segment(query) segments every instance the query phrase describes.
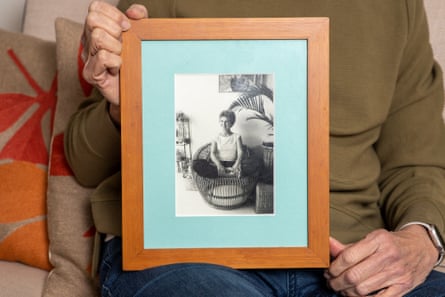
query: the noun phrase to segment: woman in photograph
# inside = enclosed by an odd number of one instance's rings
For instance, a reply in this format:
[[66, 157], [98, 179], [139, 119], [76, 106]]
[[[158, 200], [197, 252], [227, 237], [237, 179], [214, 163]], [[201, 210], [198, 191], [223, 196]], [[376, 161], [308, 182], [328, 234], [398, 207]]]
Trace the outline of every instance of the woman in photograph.
[[243, 146], [241, 136], [231, 130], [235, 122], [236, 118], [235, 113], [229, 110], [223, 110], [219, 116], [219, 123], [221, 130], [213, 140], [210, 145], [210, 160], [195, 160], [194, 168], [197, 173], [202, 176], [213, 178], [220, 176], [236, 176], [240, 177], [242, 172], [241, 163], [243, 155]]

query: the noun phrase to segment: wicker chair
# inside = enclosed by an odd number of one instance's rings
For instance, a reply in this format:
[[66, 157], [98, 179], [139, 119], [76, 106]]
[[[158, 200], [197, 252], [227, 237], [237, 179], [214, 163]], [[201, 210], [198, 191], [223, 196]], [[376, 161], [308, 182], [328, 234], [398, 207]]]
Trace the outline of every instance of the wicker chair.
[[[258, 181], [262, 164], [260, 159], [254, 157], [250, 150], [246, 146], [241, 168], [248, 168], [245, 173], [239, 177], [231, 176], [219, 176], [215, 178], [200, 176], [192, 165], [192, 174], [198, 189], [202, 197], [212, 206], [219, 209], [224, 209], [228, 210], [240, 207], [247, 201], [254, 190]], [[194, 163], [197, 160], [205, 160], [210, 162], [210, 142], [197, 150], [193, 157]]]

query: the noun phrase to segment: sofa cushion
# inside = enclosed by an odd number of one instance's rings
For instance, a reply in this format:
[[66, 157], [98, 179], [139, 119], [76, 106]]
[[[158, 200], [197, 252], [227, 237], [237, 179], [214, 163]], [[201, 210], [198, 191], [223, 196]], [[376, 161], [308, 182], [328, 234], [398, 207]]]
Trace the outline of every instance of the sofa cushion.
[[16, 296], [35, 297], [41, 297], [48, 272], [47, 271], [14, 262], [0, 261], [0, 296], [5, 296], [12, 297]]
[[[26, 34], [35, 36], [47, 40], [55, 40], [54, 20], [58, 17], [63, 17], [78, 22], [83, 23], [88, 11], [88, 7], [92, 0], [44, 0], [46, 1], [38, 0], [28, 0], [25, 9], [25, 15], [23, 27], [23, 32]], [[119, 0], [101, 0], [116, 5]], [[44, 4], [45, 8], [41, 9]]]
[[445, 15], [445, 1], [441, 0], [425, 0], [425, 8], [427, 13], [430, 31], [431, 41], [434, 53], [436, 57], [440, 64], [445, 66], [445, 20], [443, 16]]
[[80, 45], [82, 25], [65, 19], [56, 19], [56, 28], [57, 65], [59, 86], [58, 91], [58, 102], [56, 110], [50, 160], [50, 171], [48, 183], [48, 217], [50, 245], [50, 260], [54, 267], [48, 279], [44, 296], [95, 296], [97, 292], [97, 287], [91, 275], [92, 257], [92, 252], [95, 230], [91, 214], [89, 196], [91, 190], [80, 186], [74, 178], [64, 156], [63, 133], [70, 117], [77, 109], [79, 104], [93, 89], [81, 79], [82, 64], [80, 58]]
[[55, 43], [47, 42], [17, 33], [0, 31], [0, 116], [0, 195], [1, 199], [0, 224], [0, 259], [20, 262], [47, 270], [52, 269], [48, 260], [48, 239], [46, 225], [46, 200], [48, 149], [52, 126], [53, 113], [56, 102], [56, 76]]
[[[445, 69], [445, 18], [443, 17], [445, 14], [445, 1], [441, 0], [426, 0], [424, 2], [429, 24], [430, 33], [430, 37], [434, 54], [436, 59], [443, 69]], [[445, 120], [445, 109], [444, 107], [443, 116]], [[445, 75], [444, 77], [444, 83], [445, 81]]]

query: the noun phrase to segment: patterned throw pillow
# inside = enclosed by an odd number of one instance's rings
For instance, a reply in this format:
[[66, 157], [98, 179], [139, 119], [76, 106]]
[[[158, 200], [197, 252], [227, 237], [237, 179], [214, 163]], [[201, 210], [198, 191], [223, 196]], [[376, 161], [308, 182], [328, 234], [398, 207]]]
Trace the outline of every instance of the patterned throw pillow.
[[80, 45], [82, 25], [66, 19], [60, 18], [56, 20], [56, 41], [58, 80], [59, 84], [58, 93], [58, 102], [54, 122], [54, 129], [51, 147], [48, 187], [48, 227], [50, 243], [50, 260], [54, 268], [48, 278], [45, 291], [45, 296], [97, 296], [97, 286], [91, 274], [93, 245], [95, 232], [91, 211], [89, 197], [91, 190], [83, 187], [78, 184], [73, 176], [71, 171], [67, 164], [64, 153], [63, 134], [70, 116], [77, 110], [79, 104], [91, 93], [92, 89], [81, 77], [82, 63], [80, 56], [81, 51]]
[[46, 209], [47, 172], [49, 144], [52, 127], [57, 88], [56, 73], [55, 44], [17, 33], [0, 31], [0, 181], [0, 200], [1, 204], [0, 219], [0, 260], [15, 261], [46, 270], [50, 270], [51, 266], [48, 260], [48, 243]]

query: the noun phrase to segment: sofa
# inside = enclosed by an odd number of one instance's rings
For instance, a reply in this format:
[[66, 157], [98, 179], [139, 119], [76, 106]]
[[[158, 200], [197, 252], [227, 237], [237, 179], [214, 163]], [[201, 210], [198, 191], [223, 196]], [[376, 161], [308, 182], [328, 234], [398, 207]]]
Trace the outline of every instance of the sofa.
[[[0, 197], [2, 204], [0, 215], [0, 297], [69, 296], [98, 296], [97, 282], [92, 276], [92, 247], [96, 239], [88, 199], [91, 190], [78, 185], [64, 159], [63, 148], [63, 132], [70, 114], [74, 112], [81, 101], [91, 93], [92, 89], [81, 77], [82, 62], [80, 58], [82, 25], [90, 0], [27, 0], [23, 10], [23, 20], [20, 33], [0, 29], [0, 66], [3, 70], [0, 76], [0, 181]], [[430, 25], [433, 50], [440, 64], [445, 65], [445, 2], [441, 0], [425, 0]], [[115, 5], [118, 0], [106, 0]], [[445, 266], [437, 268], [445, 272]]]

